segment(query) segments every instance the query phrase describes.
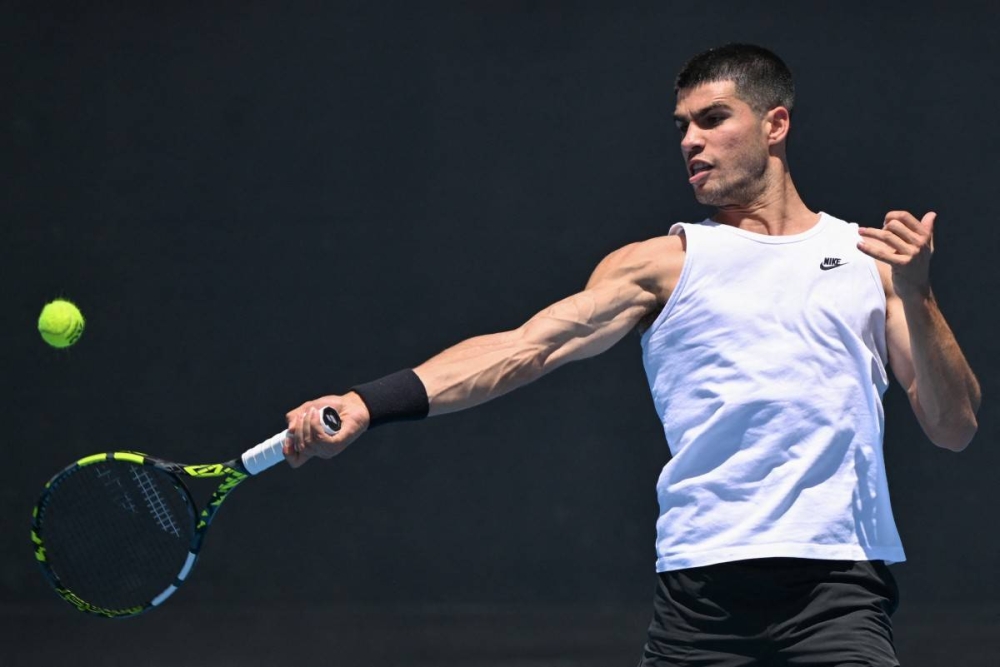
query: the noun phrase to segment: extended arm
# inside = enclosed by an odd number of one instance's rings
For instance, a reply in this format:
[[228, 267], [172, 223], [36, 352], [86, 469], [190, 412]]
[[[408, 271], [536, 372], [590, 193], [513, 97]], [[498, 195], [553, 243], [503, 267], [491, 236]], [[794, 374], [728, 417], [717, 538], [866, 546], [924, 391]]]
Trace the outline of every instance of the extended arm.
[[[467, 339], [431, 358], [414, 369], [427, 393], [430, 415], [445, 414], [478, 405], [531, 382], [565, 363], [596, 355], [610, 348], [665, 301], [664, 285], [672, 283], [683, 262], [682, 241], [675, 236], [624, 247], [606, 257], [594, 271], [584, 290], [547, 307], [516, 329]], [[327, 396], [307, 403], [288, 413], [289, 430], [293, 435], [285, 454], [293, 466], [300, 465], [313, 456], [328, 458], [339, 453], [366, 430], [369, 420], [365, 404], [356, 393], [350, 392], [342, 396]], [[335, 436], [326, 435], [319, 429], [318, 410], [329, 404], [341, 413], [344, 428]]]
[[[427, 389], [431, 415], [447, 413], [475, 406], [535, 380], [565, 363], [597, 355], [614, 345], [657, 305], [656, 293], [637, 276], [641, 267], [630, 266], [621, 253], [609, 257], [598, 267], [585, 289], [544, 309], [515, 330], [468, 339], [435, 356], [414, 369]], [[628, 255], [628, 248], [618, 252]]]
[[860, 249], [884, 263], [880, 265], [887, 298], [887, 336], [891, 369], [905, 390], [919, 423], [934, 445], [960, 452], [970, 443], [978, 427], [976, 418], [981, 398], [979, 385], [952, 332], [939, 309], [930, 286], [929, 263], [933, 250], [933, 226], [936, 214], [930, 213], [920, 220], [905, 212], [890, 212], [882, 230], [863, 229], [862, 234], [866, 239]]

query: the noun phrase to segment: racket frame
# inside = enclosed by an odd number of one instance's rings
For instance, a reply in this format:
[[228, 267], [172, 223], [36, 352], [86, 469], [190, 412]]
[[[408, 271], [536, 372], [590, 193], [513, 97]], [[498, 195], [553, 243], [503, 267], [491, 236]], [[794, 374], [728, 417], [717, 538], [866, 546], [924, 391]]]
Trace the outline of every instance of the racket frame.
[[[84, 457], [66, 467], [48, 481], [32, 512], [31, 538], [36, 559], [49, 583], [64, 600], [82, 612], [108, 618], [125, 618], [135, 616], [161, 604], [174, 593], [187, 578], [196, 561], [208, 529], [220, 506], [237, 486], [250, 475], [239, 458], [223, 463], [189, 465], [171, 462], [134, 451], [114, 451]], [[45, 540], [44, 513], [50, 499], [61, 481], [78, 472], [80, 468], [107, 461], [116, 461], [155, 468], [171, 476], [194, 510], [196, 521], [186, 560], [172, 583], [151, 600], [143, 604], [119, 609], [111, 609], [89, 602], [65, 586], [49, 562]], [[203, 508], [199, 509], [182, 478], [224, 478]]]
[[[48, 481], [34, 507], [32, 515], [31, 536], [35, 557], [48, 581], [61, 597], [80, 611], [102, 617], [113, 618], [133, 617], [160, 605], [176, 591], [187, 578], [197, 559], [208, 529], [221, 505], [236, 487], [249, 477], [257, 475], [284, 460], [283, 445], [289, 431], [282, 431], [247, 450], [238, 458], [222, 463], [192, 465], [177, 463], [132, 451], [116, 451], [91, 455], [80, 459], [61, 470]], [[105, 461], [119, 461], [142, 466], [151, 466], [172, 476], [197, 518], [187, 557], [175, 580], [153, 599], [141, 605], [120, 609], [111, 609], [90, 603], [63, 585], [49, 563], [44, 534], [44, 512], [49, 499], [61, 481], [81, 468]], [[224, 477], [203, 508], [199, 510], [182, 476], [193, 478]], [[327, 435], [335, 435], [342, 427], [341, 415], [329, 404], [320, 410], [320, 422]]]

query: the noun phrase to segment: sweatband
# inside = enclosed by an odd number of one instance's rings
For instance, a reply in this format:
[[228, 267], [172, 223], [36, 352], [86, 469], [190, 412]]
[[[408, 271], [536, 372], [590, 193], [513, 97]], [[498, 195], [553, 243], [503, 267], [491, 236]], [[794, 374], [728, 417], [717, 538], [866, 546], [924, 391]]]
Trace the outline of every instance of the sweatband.
[[370, 416], [369, 428], [395, 421], [417, 420], [426, 418], [429, 412], [429, 401], [426, 389], [420, 379], [412, 369], [405, 369], [364, 384], [351, 387], [349, 391], [357, 393], [368, 409]]

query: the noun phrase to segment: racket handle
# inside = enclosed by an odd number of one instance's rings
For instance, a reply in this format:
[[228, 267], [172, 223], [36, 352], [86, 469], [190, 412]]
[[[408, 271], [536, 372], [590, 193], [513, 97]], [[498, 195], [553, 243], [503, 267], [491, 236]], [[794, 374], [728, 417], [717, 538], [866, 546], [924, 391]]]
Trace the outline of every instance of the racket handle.
[[271, 437], [243, 453], [241, 458], [243, 465], [251, 475], [256, 475], [284, 460], [283, 445], [288, 432], [285, 430]]
[[[256, 475], [284, 460], [283, 445], [289, 431], [285, 430], [269, 438], [245, 452], [241, 458], [243, 465], [251, 475]], [[335, 409], [326, 405], [321, 412], [321, 420], [325, 432], [329, 435], [335, 435], [341, 428], [341, 419]]]

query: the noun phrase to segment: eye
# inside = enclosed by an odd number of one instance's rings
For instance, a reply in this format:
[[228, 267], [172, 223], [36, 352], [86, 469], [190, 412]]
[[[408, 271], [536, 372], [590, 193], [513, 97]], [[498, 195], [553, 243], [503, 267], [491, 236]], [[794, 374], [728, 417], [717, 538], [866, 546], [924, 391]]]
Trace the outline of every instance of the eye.
[[726, 118], [725, 114], [714, 113], [710, 114], [704, 118], [702, 123], [704, 127], [715, 127], [722, 123]]

